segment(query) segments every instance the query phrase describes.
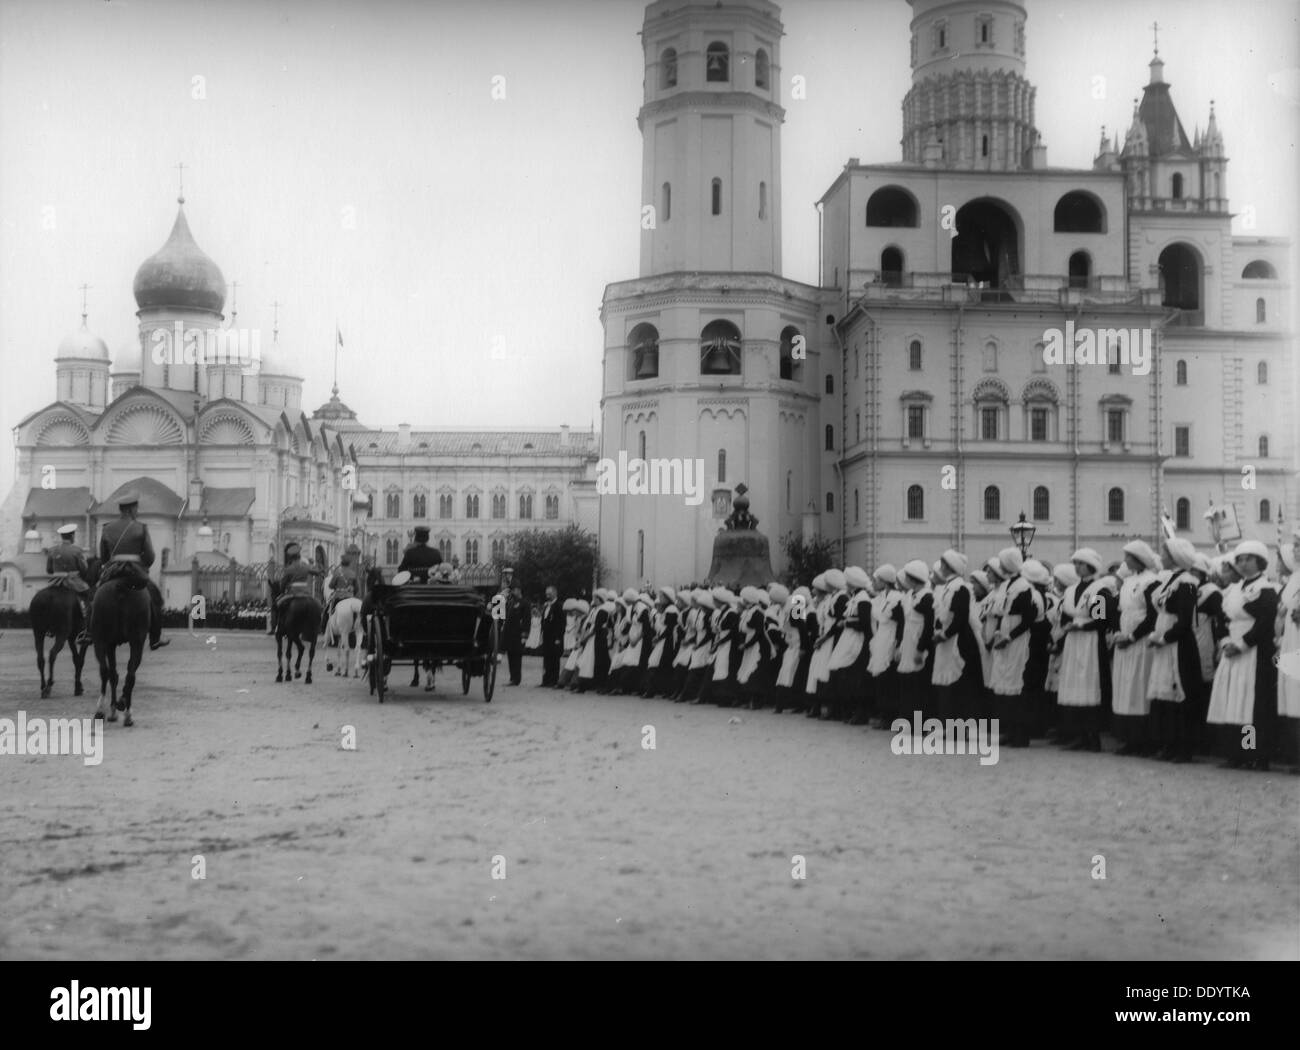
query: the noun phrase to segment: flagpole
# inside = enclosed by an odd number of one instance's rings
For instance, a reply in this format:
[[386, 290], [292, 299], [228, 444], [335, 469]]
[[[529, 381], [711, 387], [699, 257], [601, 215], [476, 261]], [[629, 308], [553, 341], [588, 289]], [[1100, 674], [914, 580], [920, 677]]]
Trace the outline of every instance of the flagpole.
[[337, 372], [339, 345], [339, 338], [340, 332], [338, 324], [336, 319], [336, 336], [334, 352], [334, 365], [333, 388], [333, 392], [336, 396], [338, 391], [337, 380]]

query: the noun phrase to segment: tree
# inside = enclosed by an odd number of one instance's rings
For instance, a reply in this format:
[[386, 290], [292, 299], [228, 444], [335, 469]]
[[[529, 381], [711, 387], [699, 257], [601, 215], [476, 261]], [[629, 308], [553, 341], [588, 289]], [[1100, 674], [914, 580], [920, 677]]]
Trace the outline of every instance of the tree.
[[834, 566], [836, 547], [834, 541], [818, 537], [805, 541], [802, 536], [790, 532], [780, 540], [786, 560], [786, 568], [782, 575], [783, 582], [788, 586], [808, 586], [815, 576]]
[[510, 540], [509, 556], [515, 584], [521, 588], [525, 599], [532, 601], [544, 600], [546, 586], [555, 586], [561, 598], [583, 595], [589, 592], [598, 565], [597, 536], [575, 525], [560, 530], [536, 528], [514, 534]]

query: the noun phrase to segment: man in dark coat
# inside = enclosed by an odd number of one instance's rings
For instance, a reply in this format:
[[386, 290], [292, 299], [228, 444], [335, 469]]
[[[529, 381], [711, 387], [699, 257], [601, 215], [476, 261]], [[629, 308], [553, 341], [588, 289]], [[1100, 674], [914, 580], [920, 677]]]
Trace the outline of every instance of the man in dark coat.
[[[163, 601], [160, 590], [150, 577], [148, 570], [154, 562], [155, 555], [147, 525], [137, 520], [139, 498], [136, 492], [126, 492], [119, 499], [120, 517], [108, 523], [102, 531], [99, 554], [103, 567], [100, 578], [100, 584], [116, 579], [126, 580], [129, 586], [147, 588], [151, 604], [150, 649], [154, 650], [170, 644], [170, 640], [161, 638]], [[86, 633], [90, 637], [91, 626], [88, 621]]]
[[543, 687], [558, 687], [560, 665], [563, 648], [565, 624], [565, 615], [555, 587], [549, 585], [546, 589], [546, 600], [541, 615], [541, 626], [543, 669], [543, 678], [541, 683]]
[[417, 583], [428, 583], [430, 569], [442, 562], [441, 552], [428, 546], [430, 531], [427, 526], [417, 526], [414, 531], [415, 542], [404, 551], [402, 559], [398, 567], [397, 572], [409, 571], [411, 575], [411, 581]]
[[507, 596], [504, 626], [505, 637], [504, 642], [507, 654], [510, 676], [509, 685], [516, 686], [521, 684], [522, 660], [524, 644], [531, 627], [531, 609], [523, 599], [521, 589], [516, 585]]

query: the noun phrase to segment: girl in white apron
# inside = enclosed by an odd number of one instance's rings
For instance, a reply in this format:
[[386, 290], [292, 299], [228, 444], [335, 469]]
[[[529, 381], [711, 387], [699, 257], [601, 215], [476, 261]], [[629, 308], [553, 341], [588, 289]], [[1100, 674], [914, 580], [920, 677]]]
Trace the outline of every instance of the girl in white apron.
[[1109, 690], [1109, 671], [1104, 633], [1115, 620], [1115, 598], [1096, 575], [1102, 570], [1100, 556], [1092, 548], [1082, 548], [1074, 553], [1071, 560], [1080, 582], [1063, 595], [1061, 615], [1064, 637], [1058, 691], [1058, 702], [1064, 730], [1070, 735], [1068, 747], [1073, 750], [1100, 751], [1101, 711]]
[[903, 629], [898, 648], [898, 701], [901, 708], [899, 715], [906, 718], [913, 712], [932, 708], [928, 687], [932, 673], [929, 665], [934, 619], [934, 598], [929, 582], [930, 570], [923, 561], [915, 560], [905, 564], [899, 578], [900, 582], [907, 588], [903, 602]]
[[1160, 563], [1153, 550], [1144, 541], [1136, 540], [1124, 546], [1125, 562], [1130, 572], [1121, 585], [1118, 600], [1118, 631], [1113, 640], [1111, 671], [1112, 701], [1111, 731], [1123, 743], [1116, 753], [1122, 755], [1146, 755], [1154, 750], [1149, 724], [1148, 680], [1153, 653], [1146, 641], [1156, 626], [1156, 611], [1150, 595], [1160, 584], [1157, 572]]
[[877, 729], [891, 730], [893, 721], [898, 713], [897, 674], [897, 650], [904, 623], [903, 594], [897, 585], [897, 570], [887, 562], [876, 569], [874, 575], [876, 595], [871, 601], [872, 630], [868, 647], [869, 653], [867, 672], [871, 679], [870, 688], [876, 720], [874, 724]]
[[[799, 706], [794, 696], [797, 674], [803, 653], [801, 619], [807, 615], [810, 593], [806, 587], [799, 587], [792, 593], [786, 592], [781, 599], [780, 625], [784, 646], [775, 686], [775, 713], [782, 713], [786, 708]], [[775, 604], [779, 592], [773, 591], [773, 600]]]
[[935, 717], [964, 719], [977, 717], [978, 692], [983, 686], [981, 630], [974, 593], [965, 578], [967, 559], [960, 552], [949, 549], [938, 562], [942, 583], [935, 591], [935, 646], [931, 680]]
[[700, 606], [697, 599], [698, 588], [681, 592], [678, 596], [679, 617], [678, 624], [678, 644], [673, 663], [673, 679], [672, 696], [675, 702], [681, 702], [688, 698], [683, 695], [693, 653], [699, 618], [701, 614]]
[[815, 603], [814, 608], [818, 633], [814, 642], [805, 683], [805, 693], [808, 706], [807, 717], [819, 717], [820, 707], [817, 697], [819, 689], [827, 677], [827, 667], [832, 650], [828, 643], [835, 625], [830, 615], [830, 607], [833, 597], [826, 580], [826, 573], [821, 573], [813, 579], [812, 587]]
[[870, 654], [868, 642], [871, 635], [871, 581], [864, 569], [851, 565], [844, 572], [848, 593], [845, 609], [843, 628], [835, 644], [829, 663], [834, 714], [842, 720], [848, 718], [854, 726], [867, 722], [868, 704], [868, 681], [866, 669]]
[[1234, 563], [1242, 581], [1228, 589], [1223, 599], [1229, 634], [1220, 645], [1221, 658], [1212, 687], [1207, 720], [1211, 727], [1218, 727], [1219, 744], [1227, 756], [1226, 766], [1235, 768], [1246, 765], [1267, 771], [1271, 755], [1276, 708], [1275, 621], [1279, 600], [1277, 588], [1263, 577], [1268, 563], [1267, 547], [1257, 541], [1243, 541], [1234, 551]]
[[1045, 682], [1044, 725], [1050, 742], [1058, 743], [1061, 735], [1059, 706], [1057, 699], [1064, 634], [1062, 614], [1062, 602], [1065, 591], [1075, 586], [1080, 581], [1071, 563], [1063, 562], [1052, 569], [1053, 585], [1048, 597], [1048, 618], [1051, 627], [1048, 670]]
[[[1018, 573], [1008, 580], [1001, 625], [994, 639], [995, 668], [994, 691], [999, 701], [998, 714], [1004, 725], [1007, 745], [1013, 747], [1027, 747], [1029, 742], [1030, 717], [1037, 699], [1038, 689], [1032, 694], [1026, 694], [1025, 683], [1034, 629], [1046, 616], [1045, 601], [1030, 579]], [[1032, 572], [1044, 585], [1048, 579], [1045, 567], [1032, 558], [1029, 563]]]
[[1148, 643], [1152, 653], [1148, 684], [1152, 738], [1161, 748], [1158, 757], [1178, 763], [1190, 762], [1202, 686], [1202, 668], [1196, 632], [1199, 579], [1194, 571], [1195, 551], [1190, 541], [1176, 537], [1166, 542], [1166, 557], [1177, 570], [1152, 593], [1152, 603], [1158, 615]]
[[[1300, 573], [1295, 572], [1296, 558], [1296, 547], [1294, 543], [1282, 545], [1279, 551], [1280, 560], [1288, 575], [1281, 592], [1278, 614], [1280, 633], [1279, 662], [1300, 660]], [[1295, 677], [1295, 668], [1288, 674], [1281, 665], [1278, 672], [1277, 734], [1282, 757], [1294, 765], [1300, 755], [1300, 678]]]

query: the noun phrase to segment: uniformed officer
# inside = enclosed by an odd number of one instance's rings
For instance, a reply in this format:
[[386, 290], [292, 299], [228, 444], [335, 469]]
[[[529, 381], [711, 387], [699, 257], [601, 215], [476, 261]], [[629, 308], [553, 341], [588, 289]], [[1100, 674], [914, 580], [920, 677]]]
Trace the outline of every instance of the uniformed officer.
[[[125, 579], [143, 583], [149, 593], [151, 604], [150, 649], [155, 650], [171, 643], [161, 637], [162, 621], [162, 593], [149, 576], [148, 570], [154, 562], [155, 555], [147, 525], [137, 519], [139, 499], [138, 493], [129, 491], [120, 496], [118, 501], [120, 516], [106, 525], [102, 531], [99, 549], [99, 556], [104, 567], [100, 578], [101, 584], [114, 579]], [[90, 635], [90, 626], [88, 622], [86, 634]]]
[[326, 631], [333, 612], [338, 603], [345, 599], [357, 596], [359, 592], [359, 579], [350, 551], [342, 554], [340, 567], [336, 569], [330, 579], [331, 596], [322, 615], [321, 634]]
[[430, 569], [442, 562], [441, 552], [428, 546], [430, 531], [427, 526], [417, 526], [414, 530], [415, 542], [404, 551], [402, 560], [398, 567], [397, 572], [407, 571], [411, 572], [411, 582], [420, 583], [427, 583]]
[[77, 525], [70, 523], [60, 527], [57, 531], [62, 538], [59, 546], [51, 551], [47, 557], [46, 571], [52, 578], [51, 586], [63, 586], [75, 593], [82, 606], [83, 623], [89, 623], [89, 598], [90, 589], [83, 576], [88, 569], [85, 554], [75, 541]]
[[323, 571], [315, 565], [303, 561], [301, 557], [301, 546], [292, 540], [285, 548], [286, 563], [280, 577], [280, 593], [273, 608], [273, 629], [278, 621], [279, 612], [291, 598], [310, 592], [308, 587], [311, 577], [323, 577]]

